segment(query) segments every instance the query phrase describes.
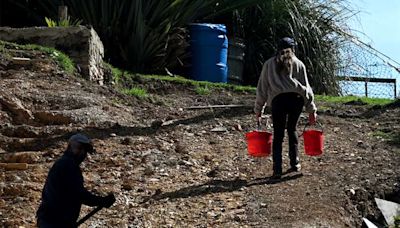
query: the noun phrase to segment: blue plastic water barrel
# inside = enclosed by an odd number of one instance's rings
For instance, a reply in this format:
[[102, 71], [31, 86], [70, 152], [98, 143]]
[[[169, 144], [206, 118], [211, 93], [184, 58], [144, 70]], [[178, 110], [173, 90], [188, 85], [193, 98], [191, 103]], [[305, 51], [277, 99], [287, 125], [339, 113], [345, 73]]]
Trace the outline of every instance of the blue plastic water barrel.
[[200, 81], [221, 82], [226, 83], [228, 70], [227, 66], [228, 48], [228, 39], [226, 35], [226, 29], [225, 25], [219, 24], [190, 24], [191, 45], [192, 59], [192, 79]]

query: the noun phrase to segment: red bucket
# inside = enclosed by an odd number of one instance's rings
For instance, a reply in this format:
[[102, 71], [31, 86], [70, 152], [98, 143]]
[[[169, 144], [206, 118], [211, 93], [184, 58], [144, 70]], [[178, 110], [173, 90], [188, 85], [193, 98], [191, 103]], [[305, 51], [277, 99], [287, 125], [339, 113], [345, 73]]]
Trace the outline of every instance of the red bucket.
[[311, 156], [317, 156], [322, 154], [323, 153], [324, 139], [323, 131], [321, 130], [306, 130], [303, 132], [304, 144], [305, 154]]
[[246, 133], [246, 137], [248, 150], [248, 154], [251, 156], [256, 157], [265, 157], [270, 155], [271, 154], [272, 146], [272, 138], [273, 138], [271, 133], [264, 131], [251, 131], [253, 132]]

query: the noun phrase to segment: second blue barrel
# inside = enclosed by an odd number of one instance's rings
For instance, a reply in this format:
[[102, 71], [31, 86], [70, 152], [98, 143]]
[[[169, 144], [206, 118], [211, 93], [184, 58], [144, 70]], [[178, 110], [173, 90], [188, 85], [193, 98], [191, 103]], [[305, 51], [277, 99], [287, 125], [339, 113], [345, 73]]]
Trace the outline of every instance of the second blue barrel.
[[227, 66], [228, 48], [228, 39], [226, 33], [226, 29], [225, 25], [219, 24], [190, 24], [191, 47], [192, 57], [192, 79], [200, 81], [221, 82], [226, 83], [228, 70]]

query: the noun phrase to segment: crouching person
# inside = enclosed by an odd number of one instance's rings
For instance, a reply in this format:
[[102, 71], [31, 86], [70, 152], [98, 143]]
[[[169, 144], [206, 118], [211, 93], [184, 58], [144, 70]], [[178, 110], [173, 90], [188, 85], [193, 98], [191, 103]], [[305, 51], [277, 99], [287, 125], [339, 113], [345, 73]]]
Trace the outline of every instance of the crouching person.
[[76, 134], [70, 138], [67, 149], [61, 157], [54, 164], [50, 170], [42, 193], [42, 201], [37, 212], [37, 217], [38, 227], [43, 228], [72, 228], [76, 226], [82, 204], [90, 206], [100, 206], [109, 207], [115, 202], [115, 198], [113, 194], [103, 197], [95, 195], [85, 189], [82, 173], [79, 165], [84, 161], [88, 153], [93, 153], [94, 150], [90, 140], [87, 136], [80, 134]]

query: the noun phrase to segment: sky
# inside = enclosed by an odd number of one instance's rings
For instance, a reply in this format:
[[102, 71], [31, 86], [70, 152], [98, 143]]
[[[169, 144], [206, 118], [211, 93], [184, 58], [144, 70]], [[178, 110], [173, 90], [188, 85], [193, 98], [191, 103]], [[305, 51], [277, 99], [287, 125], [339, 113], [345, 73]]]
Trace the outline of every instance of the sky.
[[370, 44], [375, 48], [400, 63], [400, 0], [351, 0], [354, 8], [361, 11], [358, 15], [356, 20], [351, 23], [351, 26], [355, 29], [360, 31], [366, 34], [366, 36], [361, 36], [362, 40]]

